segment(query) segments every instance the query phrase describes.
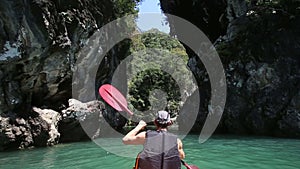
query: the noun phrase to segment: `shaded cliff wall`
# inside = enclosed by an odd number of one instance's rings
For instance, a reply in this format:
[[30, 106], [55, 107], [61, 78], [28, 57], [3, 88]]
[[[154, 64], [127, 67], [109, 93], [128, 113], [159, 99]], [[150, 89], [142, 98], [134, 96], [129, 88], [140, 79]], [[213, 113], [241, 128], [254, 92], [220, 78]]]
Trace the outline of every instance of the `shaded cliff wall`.
[[[65, 134], [71, 131], [81, 130], [78, 119], [74, 118], [70, 120], [64, 118], [61, 110], [68, 108], [68, 101], [72, 96], [72, 73], [77, 57], [77, 53], [86, 43], [88, 38], [99, 28], [113, 20], [128, 13], [136, 13], [135, 5], [140, 0], [74, 0], [70, 1], [56, 0], [1, 0], [0, 3], [0, 139], [0, 149], [10, 147], [21, 148], [31, 146], [35, 146], [51, 144], [56, 144], [59, 139], [59, 135], [55, 137], [55, 141], [47, 143], [47, 141], [50, 136], [50, 124], [46, 120], [42, 118], [40, 111], [34, 111], [32, 107], [48, 108], [57, 111], [57, 116], [59, 123], [55, 123], [55, 127], [59, 126], [61, 134]], [[119, 47], [118, 45], [106, 55], [113, 59], [112, 63], [118, 64], [123, 56], [122, 54], [112, 57], [111, 52], [117, 53], [127, 47]], [[104, 35], [100, 38], [103, 43], [102, 49], [106, 47], [104, 42], [110, 38]], [[102, 66], [103, 69], [112, 71], [114, 65], [107, 65]], [[72, 141], [72, 138], [63, 137], [67, 141]], [[108, 72], [104, 78], [109, 78], [110, 72]], [[41, 138], [38, 144], [37, 138]], [[111, 118], [117, 120], [116, 116]], [[115, 121], [113, 124], [118, 125]], [[105, 79], [101, 80], [105, 83]]]
[[[300, 104], [299, 100], [300, 90], [299, 86], [300, 82], [300, 22], [299, 1], [290, 0], [264, 1], [229, 0], [225, 1], [219, 0], [196, 0], [192, 1], [176, 0], [161, 0], [161, 7], [164, 12], [182, 17], [194, 24], [207, 35], [214, 44], [217, 49], [225, 70], [227, 81], [227, 101], [224, 113], [220, 124], [217, 131], [221, 133], [250, 134], [289, 137], [300, 137]], [[207, 79], [207, 74], [204, 67], [195, 54], [189, 48], [185, 46], [190, 58], [189, 65], [197, 78], [201, 96], [201, 106], [197, 121], [192, 130], [198, 133], [201, 129], [207, 115], [207, 108], [210, 98], [210, 84], [203, 79]], [[180, 36], [176, 34], [176, 23], [169, 20], [173, 34]]]
[[[0, 75], [1, 81], [0, 94], [0, 107], [1, 112], [16, 111], [22, 107], [22, 111], [26, 111], [28, 107], [32, 105], [39, 106], [45, 105], [55, 109], [62, 104], [67, 104], [67, 100], [71, 97], [71, 82], [72, 68], [76, 60], [76, 53], [85, 43], [88, 37], [98, 28], [126, 13], [133, 13], [136, 2], [132, 1], [124, 2], [124, 4], [112, 1], [102, 0], [98, 1], [92, 0], [77, 0], [68, 2], [57, 0], [44, 0], [8, 1], [5, 0], [0, 2], [0, 48]], [[109, 38], [104, 36], [103, 41]]]

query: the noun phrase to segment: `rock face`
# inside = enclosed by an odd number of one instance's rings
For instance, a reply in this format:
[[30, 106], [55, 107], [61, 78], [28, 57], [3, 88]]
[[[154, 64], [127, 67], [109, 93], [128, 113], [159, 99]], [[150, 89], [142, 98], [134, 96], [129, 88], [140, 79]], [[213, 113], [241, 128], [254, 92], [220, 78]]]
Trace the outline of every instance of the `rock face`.
[[58, 123], [61, 119], [61, 115], [59, 113], [52, 110], [46, 109], [33, 108], [33, 110], [30, 117], [25, 120], [24, 118], [20, 117], [9, 116], [5, 117], [0, 117], [0, 136], [0, 150], [8, 149], [12, 149], [19, 148], [19, 149], [26, 148], [33, 146], [48, 146], [53, 145], [58, 143], [60, 137], [60, 133], [58, 133]]
[[16, 118], [13, 124], [10, 121], [12, 120], [8, 117], [2, 117], [0, 118], [1, 126], [1, 133], [0, 150], [3, 150], [7, 148], [14, 147], [21, 148], [25, 147], [29, 147], [33, 142], [32, 133], [31, 135], [30, 129], [30, 125], [24, 119], [20, 118]]
[[88, 140], [97, 138], [103, 133], [104, 127], [102, 127], [106, 119], [103, 117], [105, 106], [101, 101], [94, 101], [83, 103], [74, 99], [70, 99], [68, 107], [59, 112], [49, 109], [41, 109], [34, 106], [29, 118], [24, 118], [17, 116], [0, 117], [0, 150], [13, 149], [21, 149], [30, 147], [47, 146], [55, 145], [60, 142], [66, 142]]
[[[53, 116], [68, 106], [68, 101], [72, 96], [72, 75], [77, 57], [77, 53], [86, 43], [88, 39], [96, 30], [109, 22], [126, 13], [136, 13], [134, 7], [139, 0], [129, 0], [125, 2], [121, 1], [103, 0], [98, 1], [90, 0], [76, 0], [68, 1], [46, 0], [31, 0], [27, 1], [17, 0], [13, 1], [7, 0], [0, 1], [0, 115], [0, 147], [3, 149], [10, 147], [24, 147], [55, 144], [59, 138], [65, 139], [69, 141], [67, 136], [59, 135], [54, 127], [56, 123], [47, 120], [44, 116], [55, 118], [50, 115], [53, 109]], [[108, 81], [114, 65], [103, 63], [101, 68], [110, 72], [104, 71], [98, 79], [99, 83], [98, 86]], [[124, 55], [122, 54], [115, 56], [108, 54], [107, 58], [116, 65]], [[115, 114], [110, 116], [113, 126], [121, 126]], [[66, 123], [66, 119], [62, 119], [63, 123], [59, 123], [61, 133], [65, 134], [61, 126]], [[37, 107], [51, 109], [51, 111], [36, 108], [32, 111], [32, 107]], [[105, 42], [110, 37], [103, 35], [102, 41]], [[117, 53], [121, 50], [117, 45], [113, 51]], [[121, 49], [126, 51], [126, 45]], [[105, 48], [104, 42], [102, 47]]]
[[29, 111], [31, 105], [38, 106], [46, 106], [50, 108], [56, 109], [63, 104], [67, 105], [67, 101], [71, 96], [72, 69], [76, 60], [76, 53], [94, 31], [117, 16], [113, 12], [114, 7], [111, 1], [102, 1], [97, 3], [92, 0], [77, 0], [69, 2], [46, 0], [20, 1], [13, 1], [5, 0], [0, 2], [1, 10], [0, 18], [1, 22], [0, 31], [0, 77], [1, 81], [0, 88], [0, 109], [2, 113], [10, 112], [17, 112], [21, 109]]
[[83, 103], [79, 101], [74, 99], [70, 99], [69, 102], [69, 106], [66, 110], [62, 110], [62, 119], [59, 124], [59, 131], [61, 135], [60, 141], [63, 142], [68, 142], [86, 140], [96, 138], [98, 138], [100, 134], [101, 124], [105, 120], [103, 117], [104, 105], [102, 102], [98, 101], [93, 101], [85, 103]]
[[[48, 133], [43, 134], [50, 138], [46, 141], [46, 145], [53, 145], [58, 143], [60, 137], [60, 133], [58, 131], [58, 124], [61, 119], [62, 119], [61, 114], [55, 111], [48, 109], [40, 109], [35, 107], [34, 106], [33, 111], [38, 113], [42, 120], [46, 122], [46, 126], [48, 127], [43, 130], [44, 131]], [[39, 143], [40, 142], [44, 142], [42, 141], [46, 140], [42, 137], [41, 137], [39, 142], [36, 140], [38, 139], [34, 140], [34, 141], [36, 145], [44, 145]], [[35, 126], [39, 127], [39, 124], [35, 124]]]
[[[211, 39], [217, 39], [221, 34], [226, 32], [227, 20], [225, 11], [226, 7], [226, 0], [196, 0], [192, 1], [176, 0], [160, 0], [161, 8], [163, 12], [174, 15], [178, 16], [189, 21], [199, 28]], [[172, 34], [176, 34], [176, 24], [171, 20], [169, 20], [170, 25]]]
[[[300, 54], [300, 48], [299, 44], [300, 40], [300, 23], [299, 2], [293, 1], [278, 1], [274, 2], [234, 0], [222, 1], [213, 1], [199, 0], [191, 2], [181, 0], [175, 1], [160, 0], [164, 12], [180, 16], [190, 21], [203, 31], [215, 45], [217, 49], [225, 70], [227, 81], [227, 101], [224, 113], [220, 124], [217, 131], [224, 133], [249, 134], [264, 135], [286, 137], [300, 137], [300, 122], [299, 118], [300, 114], [299, 102], [300, 66], [299, 58]], [[210, 83], [202, 80], [207, 78], [205, 68], [199, 63], [197, 64], [189, 64], [196, 75], [200, 88], [201, 102], [200, 112], [198, 116], [197, 123], [192, 130], [199, 132], [207, 114], [207, 107], [209, 103], [210, 93]], [[189, 63], [197, 59], [194, 53], [187, 49], [190, 59]], [[216, 13], [223, 18], [227, 18], [225, 22], [218, 22], [223, 20], [207, 19], [208, 18], [214, 18]], [[221, 23], [226, 24], [226, 31], [216, 31], [224, 28]], [[180, 4], [185, 4], [189, 10], [181, 8]], [[171, 25], [176, 35], [176, 23]], [[213, 25], [218, 28], [211, 29], [207, 29], [209, 25]], [[218, 8], [218, 3], [221, 3], [222, 8]], [[190, 12], [200, 9], [200, 12]], [[202, 13], [201, 9], [207, 11], [206, 13]], [[215, 13], [215, 9], [219, 9], [219, 11]], [[186, 16], [191, 14], [191, 18]], [[197, 20], [194, 18], [202, 18]]]

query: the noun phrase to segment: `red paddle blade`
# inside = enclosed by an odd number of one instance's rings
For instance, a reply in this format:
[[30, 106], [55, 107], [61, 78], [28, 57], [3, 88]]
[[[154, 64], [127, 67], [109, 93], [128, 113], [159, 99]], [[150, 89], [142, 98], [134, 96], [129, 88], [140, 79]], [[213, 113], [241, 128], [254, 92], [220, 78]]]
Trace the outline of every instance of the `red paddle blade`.
[[127, 102], [124, 96], [120, 93], [118, 89], [109, 84], [104, 84], [106, 85], [102, 85], [99, 89], [99, 93], [100, 95], [106, 103], [107, 103], [112, 107], [118, 111], [125, 111], [131, 115], [133, 115], [133, 114], [127, 107]]
[[118, 111], [122, 111], [123, 110], [119, 103], [117, 102], [115, 98], [118, 98], [119, 100], [119, 102], [123, 103], [123, 105], [127, 107], [127, 103], [125, 98], [124, 97], [116, 88], [111, 85], [107, 84], [103, 85], [99, 88], [99, 93], [105, 102], [109, 104], [111, 106]]

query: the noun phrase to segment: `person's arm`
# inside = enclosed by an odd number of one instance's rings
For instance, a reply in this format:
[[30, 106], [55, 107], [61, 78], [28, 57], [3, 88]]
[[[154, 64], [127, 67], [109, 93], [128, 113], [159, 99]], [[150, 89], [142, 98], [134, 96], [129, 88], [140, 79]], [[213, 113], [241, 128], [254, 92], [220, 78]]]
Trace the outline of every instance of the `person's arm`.
[[144, 144], [146, 137], [146, 133], [145, 131], [138, 134], [137, 133], [144, 128], [147, 125], [142, 119], [137, 126], [126, 135], [124, 136], [122, 140], [124, 144], [129, 145], [137, 145]]
[[181, 140], [179, 139], [177, 139], [178, 148], [180, 159], [184, 159], [185, 158], [185, 154], [183, 150], [183, 145]]

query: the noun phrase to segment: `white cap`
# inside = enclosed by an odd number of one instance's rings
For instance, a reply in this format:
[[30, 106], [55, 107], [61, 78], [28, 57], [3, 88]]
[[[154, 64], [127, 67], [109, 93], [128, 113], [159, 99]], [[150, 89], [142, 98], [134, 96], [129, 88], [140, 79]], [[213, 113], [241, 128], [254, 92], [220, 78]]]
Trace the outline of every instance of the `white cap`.
[[166, 124], [170, 122], [171, 121], [170, 116], [170, 114], [166, 111], [165, 111], [161, 110], [163, 111], [158, 111], [156, 118], [156, 121], [160, 124]]

